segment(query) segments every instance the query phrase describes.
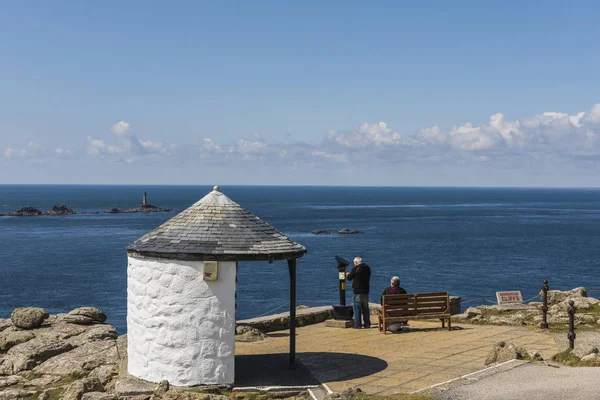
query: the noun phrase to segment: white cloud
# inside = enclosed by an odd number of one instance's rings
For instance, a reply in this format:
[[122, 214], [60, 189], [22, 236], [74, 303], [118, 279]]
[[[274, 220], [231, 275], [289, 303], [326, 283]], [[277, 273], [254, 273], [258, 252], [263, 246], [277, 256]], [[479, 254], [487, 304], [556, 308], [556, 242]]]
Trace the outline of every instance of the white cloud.
[[60, 148], [57, 148], [53, 151], [61, 158], [68, 158], [72, 156], [73, 156], [73, 151], [62, 148], [58, 147]]
[[161, 142], [156, 142], [149, 140], [139, 140], [139, 142], [143, 148], [147, 151], [151, 153], [153, 152], [163, 154], [172, 154], [177, 148], [176, 144], [165, 145]]
[[3, 152], [4, 159], [8, 160], [14, 157], [22, 157], [26, 155], [26, 150], [24, 149], [16, 149], [8, 147], [10, 148], [4, 148], [4, 154]]
[[178, 148], [177, 144], [167, 144], [157, 141], [143, 139], [139, 139], [135, 134], [131, 133], [131, 125], [124, 121], [120, 121], [111, 127], [111, 131], [118, 137], [116, 144], [111, 144], [102, 139], [87, 136], [87, 153], [92, 156], [101, 156], [105, 158], [109, 157], [115, 161], [123, 161], [129, 163], [134, 163], [143, 158], [152, 157], [157, 161], [162, 161], [161, 158], [172, 156], [177, 152]]
[[335, 154], [324, 152], [325, 151], [314, 150], [311, 154], [317, 158], [321, 158], [339, 163], [348, 163], [349, 161], [348, 156], [345, 154]]
[[415, 163], [458, 164], [499, 162], [508, 165], [513, 162], [520, 162], [525, 159], [546, 160], [587, 158], [600, 155], [600, 105], [594, 105], [590, 111], [572, 114], [553, 112], [547, 112], [518, 120], [509, 120], [502, 112], [491, 115], [487, 124], [463, 123], [445, 131], [436, 125], [422, 129], [413, 134], [401, 134], [384, 122], [365, 123], [349, 131], [330, 130], [320, 144], [314, 145], [303, 143], [269, 143], [256, 134], [253, 139], [240, 139], [230, 145], [219, 143], [210, 138], [204, 138], [199, 148], [202, 158], [217, 162], [249, 161], [276, 162], [285, 159], [287, 165], [344, 164], [353, 160], [357, 163]]
[[111, 127], [112, 132], [118, 136], [122, 136], [127, 135], [130, 129], [130, 124], [124, 121], [119, 121]]
[[384, 121], [376, 124], [365, 123], [348, 133], [338, 132], [334, 130], [329, 131], [326, 140], [331, 144], [335, 144], [348, 149], [362, 149], [370, 147], [374, 147], [392, 145], [398, 145], [402, 143], [402, 138], [400, 134], [391, 130]]
[[445, 129], [437, 125], [412, 132], [400, 133], [384, 122], [370, 123], [366, 122], [350, 130], [330, 130], [321, 143], [313, 144], [294, 142], [287, 135], [282, 143], [269, 142], [257, 133], [225, 144], [206, 136], [194, 144], [177, 144], [137, 137], [131, 130], [131, 124], [121, 120], [110, 128], [114, 134], [107, 138], [88, 137], [84, 147], [77, 149], [60, 146], [47, 150], [37, 142], [29, 141], [26, 146], [4, 148], [0, 154], [5, 160], [23, 159], [36, 160], [52, 158], [59, 159], [83, 153], [108, 161], [135, 163], [142, 160], [147, 163], [201, 163], [226, 165], [238, 163], [241, 168], [263, 165], [285, 168], [317, 167], [353, 164], [360, 165], [390, 165], [401, 164], [445, 166], [454, 165], [492, 165], [504, 169], [519, 165], [547, 164], [559, 162], [569, 166], [588, 165], [600, 159], [600, 104], [595, 104], [589, 110], [571, 114], [553, 111], [512, 120], [501, 113], [492, 114], [487, 123], [479, 124], [468, 122]]
[[202, 148], [209, 151], [214, 151], [221, 152], [222, 148], [213, 141], [212, 139], [208, 138], [203, 138], [202, 141], [203, 143]]
[[496, 113], [491, 116], [489, 125], [491, 129], [497, 131], [505, 142], [510, 145], [514, 144], [518, 145], [521, 137], [520, 126], [520, 121], [510, 122], [505, 121], [504, 115], [500, 113]]
[[579, 113], [581, 114], [585, 114], [580, 117], [580, 118], [595, 124], [600, 124], [600, 104], [595, 104], [588, 113]]
[[480, 126], [475, 126], [471, 123], [467, 123], [458, 127], [454, 126], [449, 133], [448, 138], [451, 144], [455, 149], [464, 150], [484, 150], [493, 148], [497, 142], [496, 131], [490, 130]]
[[116, 154], [120, 153], [124, 150], [116, 146], [110, 145], [105, 144], [103, 140], [93, 138], [89, 136], [87, 137], [88, 145], [87, 150], [88, 154], [93, 155], [112, 154]]
[[417, 141], [419, 141], [425, 144], [438, 145], [443, 145], [447, 143], [447, 138], [445, 134], [441, 132], [440, 126], [435, 125], [434, 127], [421, 129], [416, 136]]
[[40, 143], [32, 141], [28, 141], [27, 146], [23, 148], [16, 148], [8, 147], [3, 150], [1, 154], [5, 160], [20, 158], [32, 162], [43, 162], [54, 159], [65, 158], [72, 155], [71, 151], [62, 148], [58, 148], [55, 150], [49, 150], [43, 147]]
[[238, 153], [243, 154], [254, 154], [259, 155], [268, 153], [271, 149], [269, 145], [262, 141], [251, 141], [243, 139], [237, 140], [236, 146], [232, 150]]

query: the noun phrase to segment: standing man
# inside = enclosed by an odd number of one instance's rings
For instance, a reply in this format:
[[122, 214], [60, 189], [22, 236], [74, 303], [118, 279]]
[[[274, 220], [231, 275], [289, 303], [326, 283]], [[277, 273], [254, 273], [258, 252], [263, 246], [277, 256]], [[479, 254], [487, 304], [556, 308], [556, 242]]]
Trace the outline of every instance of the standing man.
[[354, 260], [354, 267], [351, 271], [346, 273], [346, 278], [353, 281], [352, 285], [354, 296], [353, 308], [354, 312], [354, 328], [357, 329], [361, 328], [361, 313], [363, 318], [365, 328], [370, 328], [370, 317], [368, 299], [371, 272], [370, 268], [367, 264], [363, 263], [361, 257], [356, 257]]

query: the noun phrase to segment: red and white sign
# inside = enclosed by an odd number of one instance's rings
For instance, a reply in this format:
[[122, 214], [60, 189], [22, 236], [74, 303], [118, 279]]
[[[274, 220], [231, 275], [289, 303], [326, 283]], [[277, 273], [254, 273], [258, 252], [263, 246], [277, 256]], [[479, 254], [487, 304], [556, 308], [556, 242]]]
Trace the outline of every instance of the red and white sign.
[[517, 303], [521, 304], [523, 303], [523, 299], [520, 291], [508, 291], [504, 292], [496, 292], [496, 293], [498, 304], [513, 304]]

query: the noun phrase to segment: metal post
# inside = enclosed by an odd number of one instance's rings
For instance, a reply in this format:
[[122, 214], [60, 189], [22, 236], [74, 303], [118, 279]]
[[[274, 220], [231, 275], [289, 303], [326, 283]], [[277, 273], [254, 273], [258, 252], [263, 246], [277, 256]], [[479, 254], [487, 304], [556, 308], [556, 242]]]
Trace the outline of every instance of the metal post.
[[547, 317], [548, 306], [547, 305], [547, 293], [549, 289], [548, 281], [544, 280], [542, 288], [542, 298], [543, 302], [542, 309], [542, 321], [540, 324], [540, 328], [542, 329], [546, 329], [548, 328]]
[[296, 339], [295, 335], [296, 321], [296, 259], [288, 260], [288, 266], [290, 278], [290, 317], [289, 321], [290, 333], [290, 343], [289, 366], [290, 369], [295, 369], [295, 355], [296, 345], [295, 341]]
[[574, 349], [574, 342], [576, 337], [574, 325], [574, 316], [576, 312], [576, 308], [574, 305], [574, 301], [570, 299], [569, 304], [568, 310], [569, 318], [569, 334], [568, 332], [569, 345], [570, 349]]
[[345, 294], [346, 286], [346, 268], [344, 267], [338, 267], [339, 283], [340, 301], [340, 305], [342, 306], [346, 306], [346, 292]]

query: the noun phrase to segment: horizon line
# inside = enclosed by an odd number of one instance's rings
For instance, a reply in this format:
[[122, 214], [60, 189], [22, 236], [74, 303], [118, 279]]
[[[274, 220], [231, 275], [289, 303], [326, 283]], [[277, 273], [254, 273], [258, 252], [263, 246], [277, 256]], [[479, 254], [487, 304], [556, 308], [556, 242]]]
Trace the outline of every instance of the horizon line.
[[0, 183], [0, 187], [13, 186], [121, 186], [144, 187], [156, 187], [160, 186], [175, 187], [198, 187], [202, 186], [237, 187], [303, 187], [307, 188], [309, 187], [320, 188], [324, 187], [347, 188], [426, 188], [453, 189], [569, 189], [596, 190], [600, 189], [600, 186], [502, 186], [504, 185], [494, 186], [460, 185], [362, 185], [339, 185], [317, 184], [300, 184], [296, 185], [286, 184], [227, 184], [223, 185], [219, 184], [175, 184], [153, 183], [152, 184], [128, 183], [6, 183]]

